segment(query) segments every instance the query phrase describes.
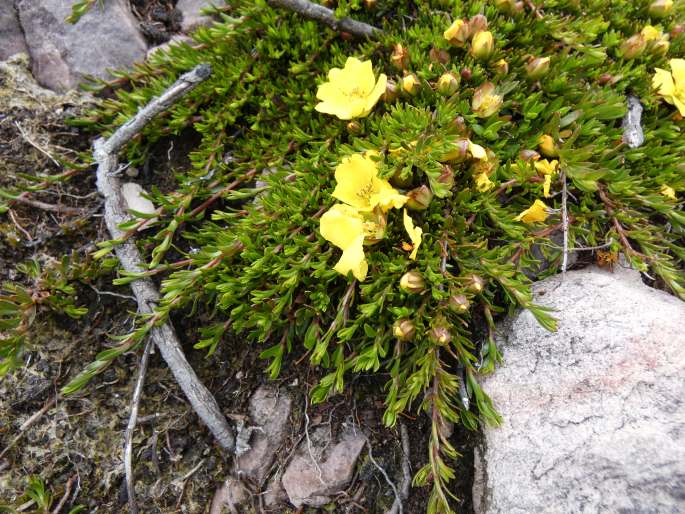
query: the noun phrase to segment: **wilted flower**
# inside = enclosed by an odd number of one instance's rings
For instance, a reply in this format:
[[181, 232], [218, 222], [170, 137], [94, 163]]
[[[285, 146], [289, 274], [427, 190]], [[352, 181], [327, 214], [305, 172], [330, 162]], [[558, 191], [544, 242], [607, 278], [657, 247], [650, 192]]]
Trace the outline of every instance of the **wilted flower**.
[[468, 23], [470, 28], [470, 33], [475, 34], [481, 31], [486, 31], [488, 27], [488, 22], [486, 16], [479, 14], [472, 16]]
[[367, 116], [386, 90], [387, 77], [384, 73], [380, 75], [377, 82], [373, 73], [371, 61], [361, 61], [353, 57], [348, 57], [344, 68], [332, 68], [328, 75], [329, 81], [319, 86], [316, 96], [321, 102], [316, 105], [315, 109], [320, 112], [334, 115], [343, 120], [349, 120], [354, 118]]
[[460, 313], [468, 311], [470, 307], [470, 303], [468, 299], [465, 295], [461, 294], [454, 294], [449, 297], [448, 304], [449, 308], [454, 312]]
[[478, 31], [473, 37], [471, 45], [471, 54], [476, 58], [480, 60], [488, 60], [494, 49], [494, 39], [492, 33], [489, 31]]
[[521, 212], [514, 220], [521, 221], [528, 223], [541, 222], [545, 221], [548, 216], [547, 207], [545, 203], [538, 199], [527, 209]]
[[535, 168], [538, 172], [544, 176], [543, 193], [544, 197], [549, 198], [550, 196], [550, 192], [551, 180], [558, 170], [558, 164], [559, 164], [557, 160], [548, 161], [547, 158], [539, 161], [535, 162]]
[[390, 59], [393, 65], [402, 70], [406, 69], [410, 63], [410, 58], [409, 51], [402, 44], [398, 43], [393, 46], [393, 52]]
[[481, 173], [474, 175], [474, 177], [476, 188], [479, 192], [486, 192], [493, 188], [495, 184], [491, 181], [486, 173]]
[[503, 101], [503, 97], [495, 93], [495, 85], [487, 81], [478, 88], [477, 88], [472, 99], [472, 109], [477, 116], [485, 118], [490, 116], [498, 112], [502, 105]]
[[669, 72], [662, 69], [656, 68], [656, 72], [652, 80], [653, 87], [658, 90], [658, 94], [663, 97], [666, 102], [675, 106], [683, 117], [685, 114], [685, 59], [672, 59], [668, 62], [672, 70]]
[[437, 326], [432, 328], [429, 334], [429, 338], [441, 345], [445, 345], [449, 343], [452, 339], [449, 329], [443, 326]]
[[445, 161], [464, 162], [467, 158], [482, 159], [486, 159], [487, 155], [486, 150], [481, 146], [472, 142], [466, 138], [459, 138], [454, 143], [454, 148], [441, 157], [440, 161]]
[[414, 226], [412, 218], [408, 214], [406, 209], [404, 209], [403, 217], [403, 221], [404, 227], [406, 231], [410, 238], [412, 245], [412, 249], [411, 253], [409, 257], [412, 261], [416, 259], [417, 252], [422, 240], [422, 228]]
[[620, 53], [623, 58], [628, 59], [632, 59], [637, 57], [641, 55], [644, 51], [646, 47], [646, 42], [642, 34], [636, 34], [622, 42], [620, 49]]
[[473, 274], [468, 277], [468, 286], [472, 291], [476, 293], [480, 293], [484, 289], [485, 283], [484, 279], [478, 275]]
[[537, 152], [533, 150], [527, 149], [522, 149], [519, 153], [519, 158], [524, 161], [536, 161], [540, 158], [540, 154]]
[[675, 190], [671, 187], [665, 184], [661, 187], [660, 193], [665, 196], [674, 200], [676, 199]]

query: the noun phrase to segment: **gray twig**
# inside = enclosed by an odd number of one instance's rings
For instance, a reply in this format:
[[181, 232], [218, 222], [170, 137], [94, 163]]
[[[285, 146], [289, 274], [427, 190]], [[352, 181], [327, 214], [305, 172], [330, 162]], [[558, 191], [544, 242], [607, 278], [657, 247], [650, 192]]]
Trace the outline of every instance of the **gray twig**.
[[564, 169], [561, 173], [562, 185], [562, 206], [561, 210], [562, 220], [563, 242], [562, 272], [564, 274], [567, 270], [569, 249], [568, 248], [568, 222], [567, 199], [568, 196], [566, 174]]
[[139, 371], [134, 391], [131, 402], [131, 410], [127, 427], [125, 433], [124, 462], [129, 508], [131, 514], [137, 514], [138, 510], [137, 504], [135, 499], [134, 478], [132, 463], [133, 443], [133, 435], [136, 427], [139, 405], [152, 346], [152, 339], [149, 339], [145, 346], [141, 360]]
[[64, 493], [62, 497], [55, 508], [51, 512], [51, 514], [59, 514], [62, 510], [66, 504], [71, 493], [73, 487], [73, 483], [77, 480], [78, 476], [75, 472], [68, 480], [66, 484]]
[[319, 21], [336, 31], [343, 31], [361, 38], [376, 38], [381, 34], [381, 30], [365, 23], [354, 20], [348, 17], [337, 19], [333, 10], [307, 0], [268, 0], [272, 5], [289, 9], [309, 18]]
[[394, 510], [396, 504], [398, 506], [398, 510], [394, 512], [397, 512], [403, 514], [402, 498], [401, 498], [396, 486], [389, 477], [387, 473], [383, 467], [379, 465], [373, 456], [371, 443], [367, 437], [366, 442], [368, 448], [368, 452], [369, 458], [372, 463], [380, 472], [393, 491], [395, 497], [395, 501], [391, 509], [388, 514]]
[[[94, 142], [94, 158], [98, 164], [97, 175], [97, 188], [105, 200], [105, 221], [112, 239], [123, 239], [125, 234], [118, 225], [130, 220], [125, 201], [121, 193], [121, 182], [113, 174], [118, 164], [117, 153], [151, 120], [209, 76], [211, 69], [208, 65], [200, 65], [183, 75], [159, 97], [154, 99], [106, 140], [100, 138]], [[195, 411], [212, 433], [221, 447], [231, 452], [234, 448], [234, 437], [230, 426], [212, 394], [200, 381], [184, 355], [179, 341], [172, 326], [167, 322], [152, 328], [151, 336], [179, 385]], [[161, 296], [151, 279], [142, 278], [130, 284], [138, 303], [140, 314], [153, 314]], [[114, 248], [123, 269], [130, 273], [139, 273], [146, 270], [143, 259], [133, 240], [129, 238]]]
[[410, 489], [412, 478], [411, 473], [410, 456], [410, 449], [408, 432], [405, 424], [399, 422], [400, 435], [402, 446], [402, 462], [401, 466], [402, 472], [402, 478], [399, 489], [399, 498], [396, 498], [392, 506], [386, 514], [397, 514], [402, 512], [402, 501], [406, 501], [409, 496]]

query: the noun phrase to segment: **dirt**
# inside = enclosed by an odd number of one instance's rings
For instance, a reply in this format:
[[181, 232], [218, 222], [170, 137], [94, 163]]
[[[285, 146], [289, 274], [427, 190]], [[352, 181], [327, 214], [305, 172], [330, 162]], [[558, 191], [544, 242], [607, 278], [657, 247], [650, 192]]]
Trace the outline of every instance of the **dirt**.
[[[113, 289], [110, 274], [77, 284], [77, 304], [88, 307], [88, 313], [78, 320], [40, 310], [31, 330], [29, 350], [22, 356], [22, 367], [0, 380], [0, 453], [17, 440], [0, 460], [0, 504], [27, 512], [39, 512], [25, 494], [30, 476], [39, 476], [52, 496], [52, 508], [66, 495], [63, 512], [82, 504], [86, 512], [117, 513], [127, 511], [123, 464], [123, 438], [140, 357], [139, 351], [124, 355], [77, 394], [63, 399], [56, 393], [102, 350], [115, 344], [111, 336], [125, 334], [133, 327], [136, 307], [125, 288]], [[228, 475], [231, 461], [198, 420], [158, 354], [152, 354], [134, 438], [136, 496], [141, 513], [207, 513], [214, 491]], [[27, 74], [25, 58], [0, 67], [0, 159], [4, 171], [0, 177], [0, 189], [12, 190], [25, 183], [22, 173], [39, 181], [65, 170], [49, 157], [77, 159], [77, 152], [89, 151], [90, 141], [64, 122], [89, 104], [82, 96], [58, 96], [37, 87]], [[95, 193], [93, 169], [77, 172], [71, 180], [48, 187], [48, 191], [29, 195], [29, 199], [80, 209], [78, 214], [55, 213], [20, 202], [8, 202], [9, 210], [0, 216], [0, 280], [33, 284], [14, 269], [17, 263], [33, 258], [47, 264], [72, 251], [84, 256], [93, 251], [95, 241], [107, 239], [101, 216], [101, 202]], [[255, 348], [237, 336], [224, 342], [211, 357], [191, 348], [209, 314], [200, 312], [190, 318], [180, 312], [172, 318], [189, 360], [226, 414], [245, 414], [250, 395], [267, 380]], [[402, 450], [397, 432], [382, 426], [382, 390], [387, 377], [370, 375], [352, 377], [344, 395], [307, 409], [312, 425], [330, 421], [334, 433], [345, 423], [354, 422], [368, 434], [376, 459], [396, 481], [401, 475]], [[366, 456], [361, 457], [353, 481], [335, 505], [318, 512], [384, 512], [393, 503], [392, 491]], [[303, 408], [306, 396], [320, 374], [295, 354], [286, 360], [277, 385], [288, 389], [294, 400], [291, 435], [277, 456], [272, 471], [285, 463], [294, 445], [300, 440], [304, 429]], [[172, 186], [170, 170], [186, 166], [191, 133], [173, 141], [163, 141], [155, 145], [139, 176], [142, 185], [156, 183], [163, 191]], [[452, 441], [463, 456], [457, 467], [456, 495], [461, 498], [458, 512], [471, 512], [471, 435], [456, 429]], [[412, 472], [426, 462], [429, 419], [423, 414], [403, 419], [410, 432]], [[412, 489], [403, 512], [424, 513], [428, 489]], [[21, 425], [56, 399], [56, 403], [25, 429]], [[244, 512], [260, 512], [258, 502]], [[284, 507], [272, 512], [295, 512]]]

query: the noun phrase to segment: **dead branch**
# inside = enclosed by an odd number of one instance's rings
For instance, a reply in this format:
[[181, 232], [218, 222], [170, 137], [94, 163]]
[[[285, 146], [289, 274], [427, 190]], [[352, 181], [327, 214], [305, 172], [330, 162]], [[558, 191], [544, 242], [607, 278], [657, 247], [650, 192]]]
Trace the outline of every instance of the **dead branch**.
[[270, 4], [288, 9], [298, 13], [305, 17], [313, 19], [323, 23], [335, 31], [342, 32], [346, 32], [357, 37], [374, 39], [381, 34], [381, 30], [365, 23], [354, 20], [348, 17], [338, 19], [335, 15], [334, 11], [330, 9], [307, 0], [269, 0]]
[[150, 353], [152, 348], [152, 340], [150, 339], [146, 344], [142, 356], [138, 375], [131, 403], [131, 411], [125, 434], [124, 463], [129, 507], [131, 514], [137, 514], [138, 510], [137, 504], [135, 499], [134, 478], [132, 462], [133, 444], [133, 435], [136, 426], [140, 400], [144, 383], [149, 360]]
[[56, 507], [52, 510], [51, 514], [59, 514], [66, 504], [71, 493], [72, 488], [74, 483], [78, 477], [78, 474], [74, 473], [68, 480], [65, 487], [65, 491], [62, 497]]
[[[152, 100], [106, 140], [100, 138], [94, 142], [94, 158], [98, 164], [97, 175], [97, 189], [105, 200], [105, 222], [112, 238], [119, 239], [125, 235], [118, 225], [130, 220], [121, 191], [121, 181], [114, 175], [118, 164], [117, 153], [156, 116], [166, 109], [208, 77], [212, 71], [209, 65], [200, 65], [183, 75], [159, 97]], [[212, 394], [200, 381], [184, 355], [179, 341], [171, 324], [167, 322], [151, 329], [151, 337], [188, 400], [199, 417], [210, 430], [222, 448], [229, 451], [234, 449], [234, 438], [231, 428]], [[152, 281], [146, 277], [130, 283], [138, 304], [141, 315], [153, 314], [161, 296]], [[147, 271], [143, 259], [134, 242], [130, 239], [115, 247], [116, 254], [123, 269], [131, 274]]]
[[568, 244], [568, 234], [569, 226], [568, 219], [567, 200], [568, 194], [566, 173], [563, 169], [561, 173], [562, 185], [562, 200], [561, 213], [562, 219], [563, 241], [562, 273], [566, 273], [567, 270], [569, 249]]

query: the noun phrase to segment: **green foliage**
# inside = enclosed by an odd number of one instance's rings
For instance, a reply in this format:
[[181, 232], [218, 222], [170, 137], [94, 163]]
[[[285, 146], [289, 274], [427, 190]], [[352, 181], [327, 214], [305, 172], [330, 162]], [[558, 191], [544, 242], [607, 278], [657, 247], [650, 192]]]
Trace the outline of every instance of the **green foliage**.
[[[112, 82], [92, 84], [93, 91], [116, 85], [115, 97], [103, 100], [98, 108], [74, 124], [109, 134], [184, 72], [201, 63], [212, 64], [213, 76], [157, 119], [128, 147], [128, 161], [142, 164], [154, 143], [166, 137], [198, 135], [188, 169], [177, 170], [173, 191], [152, 191], [158, 222], [140, 216], [125, 226], [131, 237], [142, 223], [155, 228], [142, 237], [150, 269], [136, 274], [119, 274], [118, 285], [149, 276], [163, 276], [161, 306], [64, 388], [74, 392], [126, 350], [140, 343], [150, 328], [180, 309], [211, 311], [213, 319], [194, 346], [212, 353], [229, 332], [244, 334], [266, 360], [269, 376], [277, 377], [289, 354], [306, 355], [323, 376], [311, 394], [315, 403], [341, 392], [353, 372], [378, 372], [387, 378], [385, 423], [392, 426], [407, 409], [425, 410], [432, 419], [428, 463], [415, 476], [415, 485], [433, 485], [428, 512], [451, 512], [450, 461], [458, 456], [447, 435], [450, 422], [471, 427], [501, 421], [477, 377], [494, 371], [501, 358], [496, 344], [495, 317], [519, 307], [530, 310], [545, 328], [555, 330], [554, 314], [532, 302], [529, 274], [544, 277], [559, 271], [563, 255], [558, 236], [562, 233], [561, 176], [568, 185], [568, 240], [571, 250], [600, 246], [613, 255], [623, 251], [631, 263], [685, 300], [683, 204], [660, 193], [663, 185], [685, 192], [683, 119], [657, 98], [650, 84], [655, 67], [667, 68], [667, 58], [683, 55], [685, 35], [672, 36], [667, 57], [648, 51], [633, 61], [621, 57], [620, 44], [650, 22], [669, 32], [678, 15], [650, 21], [646, 2], [588, 0], [548, 0], [541, 11], [501, 12], [486, 2], [382, 2], [373, 10], [356, 1], [338, 2], [338, 11], [384, 28], [379, 42], [353, 42], [295, 14], [270, 8], [264, 0], [235, 2], [215, 13], [221, 22], [196, 32], [192, 43], [178, 43]], [[334, 169], [344, 156], [371, 149], [381, 153], [381, 176], [401, 180], [405, 189], [427, 184], [435, 195], [427, 210], [411, 213], [424, 235], [416, 262], [406, 256], [400, 211], [390, 211], [385, 239], [365, 249], [370, 274], [361, 284], [332, 270], [341, 253], [318, 233], [319, 218], [333, 203]], [[373, 60], [374, 68], [399, 83], [402, 73], [391, 65], [390, 55], [398, 42], [410, 53], [409, 68], [422, 81], [419, 94], [381, 103], [351, 131], [346, 122], [314, 111], [316, 89], [332, 67], [342, 67], [348, 55]], [[535, 150], [541, 135], [550, 135], [558, 146], [561, 171], [552, 182], [551, 215], [536, 226], [516, 220], [517, 215], [542, 196], [542, 178], [520, 152]], [[495, 38], [495, 52], [487, 63], [475, 60], [465, 48], [450, 47], [442, 33], [454, 19], [484, 13]], [[475, 189], [473, 161], [442, 162], [461, 136], [488, 148], [496, 163], [489, 177], [496, 187], [484, 193]], [[621, 141], [627, 93], [638, 94], [644, 105], [645, 145], [631, 150]], [[498, 113], [483, 119], [470, 108], [474, 91], [489, 80], [505, 98]], [[529, 79], [524, 68], [531, 56], [551, 56], [550, 73], [538, 80]], [[459, 89], [450, 97], [441, 96], [433, 86], [445, 71], [462, 77]], [[427, 284], [424, 292], [411, 294], [398, 288], [403, 273], [419, 271]], [[406, 317], [417, 329], [411, 341], [400, 341], [391, 333], [394, 322]], [[14, 300], [3, 300], [8, 318], [21, 325], [22, 300], [16, 291]], [[453, 294], [468, 299], [469, 309], [457, 313], [448, 307]], [[101, 242], [97, 257], [106, 257], [118, 242]], [[508, 62], [508, 74], [497, 73], [492, 65], [502, 58]], [[434, 338], [435, 329], [448, 330], [449, 342]], [[440, 63], [438, 50], [449, 57]]]

